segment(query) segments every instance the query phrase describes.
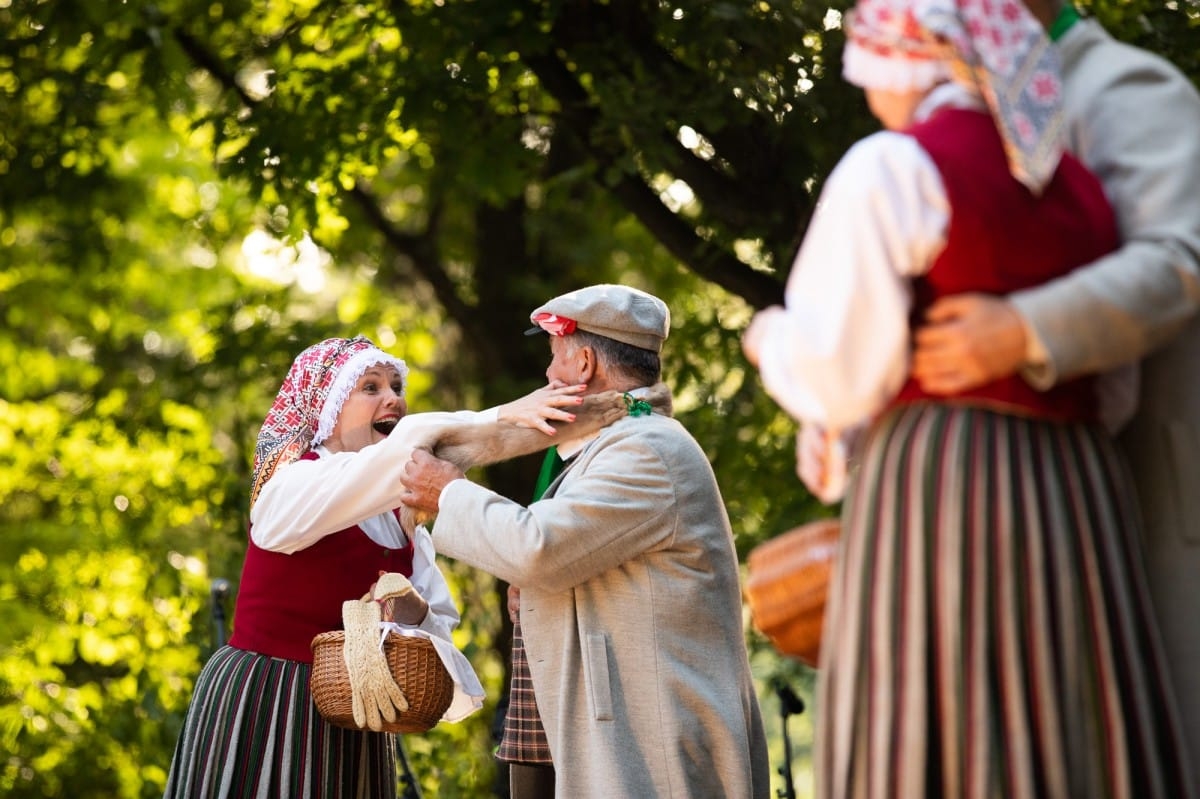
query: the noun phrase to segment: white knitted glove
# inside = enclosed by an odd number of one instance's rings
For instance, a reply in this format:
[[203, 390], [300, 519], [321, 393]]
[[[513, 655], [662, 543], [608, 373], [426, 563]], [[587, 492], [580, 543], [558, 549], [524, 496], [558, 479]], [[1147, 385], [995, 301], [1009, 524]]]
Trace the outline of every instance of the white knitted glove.
[[428, 604], [414, 588], [408, 578], [399, 573], [389, 572], [381, 574], [378, 580], [372, 587], [372, 597], [380, 604], [382, 621], [393, 622], [414, 626], [419, 625], [428, 613]]
[[348, 600], [343, 603], [343, 624], [345, 632], [343, 654], [352, 691], [352, 711], [356, 725], [376, 731], [382, 730], [384, 721], [395, 722], [398, 711], [408, 710], [408, 701], [392, 676], [380, 643], [380, 605], [373, 601]]
[[399, 572], [383, 572], [372, 586], [371, 595], [377, 601], [382, 601], [406, 595], [414, 591], [413, 587], [409, 579]]

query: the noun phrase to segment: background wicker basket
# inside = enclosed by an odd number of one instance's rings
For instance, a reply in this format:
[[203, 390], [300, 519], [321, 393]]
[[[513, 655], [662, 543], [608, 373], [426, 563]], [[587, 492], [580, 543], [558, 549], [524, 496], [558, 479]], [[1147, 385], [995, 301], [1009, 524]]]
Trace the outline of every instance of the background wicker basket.
[[[454, 683], [438, 656], [433, 644], [427, 639], [391, 633], [384, 642], [384, 652], [391, 674], [409, 702], [409, 710], [399, 713], [396, 722], [384, 722], [383, 731], [397, 733], [425, 732], [434, 727], [444, 714], [453, 699]], [[310, 687], [317, 709], [325, 719], [336, 726], [362, 730], [353, 720], [352, 693], [343, 655], [344, 631], [332, 631], [315, 636], [311, 645], [314, 656], [310, 681]]]
[[748, 556], [748, 577], [744, 591], [754, 626], [771, 640], [777, 650], [816, 668], [819, 657], [827, 588], [840, 534], [840, 522], [836, 519], [821, 519], [800, 526], [767, 540], [753, 549]]

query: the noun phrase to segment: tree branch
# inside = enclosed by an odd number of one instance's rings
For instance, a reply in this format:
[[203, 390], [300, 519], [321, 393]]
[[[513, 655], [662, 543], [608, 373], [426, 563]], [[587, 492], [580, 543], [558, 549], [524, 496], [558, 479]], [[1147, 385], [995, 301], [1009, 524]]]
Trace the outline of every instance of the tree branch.
[[182, 28], [176, 27], [172, 32], [176, 41], [187, 56], [197, 65], [211, 74], [225, 88], [236, 93], [241, 103], [247, 107], [252, 108], [257, 105], [257, 101], [245, 91], [236, 79], [235, 73], [231, 71], [197, 39]]
[[[707, 242], [697, 234], [694, 228], [668, 209], [645, 184], [626, 175], [612, 187], [613, 193], [672, 254], [699, 275], [742, 297], [757, 308], [782, 302], [783, 287], [776, 278], [753, 269], [729, 253]], [[586, 95], [561, 61], [549, 55], [529, 57], [526, 61], [546, 89], [558, 99], [562, 109], [558, 120], [568, 126], [579, 143], [595, 160], [601, 172], [618, 169], [615, 155], [595, 146], [593, 133], [599, 117], [591, 107]]]
[[[411, 235], [397, 229], [385, 215], [378, 200], [366, 185], [359, 183], [348, 193], [369, 223], [397, 254], [409, 259], [420, 276], [431, 285], [439, 301], [455, 320], [468, 320], [472, 318], [472, 309], [462, 300], [441, 263], [437, 250], [435, 221], [422, 235]], [[255, 108], [259, 103], [244, 91], [237, 81], [234, 72], [229, 69], [197, 39], [183, 29], [175, 28], [174, 35], [180, 46], [196, 65], [209, 72], [221, 85], [237, 94], [241, 102], [248, 108]], [[490, 350], [490, 337], [476, 336], [483, 350]], [[496, 352], [481, 352], [485, 362], [495, 362]], [[437, 219], [436, 210], [430, 218]]]
[[756, 308], [783, 303], [783, 285], [773, 276], [753, 269], [723, 249], [712, 245], [696, 234], [695, 230], [664, 206], [655, 194], [641, 182], [626, 178], [613, 187], [614, 194], [671, 253], [699, 276], [742, 298]]
[[[726, 117], [718, 130], [697, 130], [714, 145], [716, 158], [704, 160], [678, 141], [678, 122], [671, 127], [666, 119], [653, 135], [653, 145], [638, 148], [641, 153], [659, 153], [664, 170], [688, 184], [701, 203], [707, 217], [720, 220], [725, 229], [762, 229], [765, 220], [778, 217], [784, 225], [803, 213], [803, 200], [786, 192], [787, 182], [779, 180], [781, 154], [775, 147], [763, 147], [773, 141], [763, 120], [744, 109], [743, 119], [737, 124]], [[635, 2], [604, 4], [586, 2], [566, 5], [554, 24], [553, 39], [558, 50], [573, 53], [595, 50], [598, 39], [621, 43], [614, 51], [623, 54], [605, 59], [609, 74], [590, 74], [597, 82], [614, 77], [631, 85], [638, 85], [638, 74], [653, 75], [663, 84], [674, 86], [701, 86], [709, 81], [660, 46], [642, 5]], [[560, 61], [561, 70], [555, 75], [539, 72], [547, 80], [543, 85], [563, 103], [594, 108], [589, 95]], [[603, 120], [600, 108], [592, 125], [593, 129]], [[781, 236], [787, 239], [790, 229]]]

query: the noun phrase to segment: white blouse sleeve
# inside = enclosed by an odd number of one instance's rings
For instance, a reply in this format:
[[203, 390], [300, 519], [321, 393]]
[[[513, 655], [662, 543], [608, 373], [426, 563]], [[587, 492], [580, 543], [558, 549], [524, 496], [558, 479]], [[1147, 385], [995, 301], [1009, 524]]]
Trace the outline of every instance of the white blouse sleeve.
[[299, 460], [279, 468], [264, 486], [251, 511], [251, 537], [256, 545], [267, 550], [288, 553], [306, 548], [325, 536], [400, 506], [404, 490], [399, 478], [416, 445], [426, 440], [432, 429], [450, 424], [494, 422], [499, 412], [494, 408], [483, 411], [416, 413], [404, 417], [385, 440], [354, 452], [332, 453], [315, 460]]
[[789, 276], [786, 292], [786, 307], [764, 310], [758, 364], [766, 391], [794, 418], [837, 431], [863, 422], [882, 409], [902, 385], [909, 371], [911, 279], [927, 271], [937, 253], [943, 248], [950, 213], [945, 189], [935, 165], [911, 136], [882, 131], [860, 141], [850, 149], [830, 175]]
[[451, 595], [449, 587], [442, 572], [435, 561], [435, 550], [432, 537], [424, 525], [417, 527], [413, 537], [414, 549], [413, 574], [411, 580], [413, 587], [428, 603], [429, 609], [424, 620], [416, 627], [434, 636], [452, 642], [452, 632], [460, 623], [460, 615]]

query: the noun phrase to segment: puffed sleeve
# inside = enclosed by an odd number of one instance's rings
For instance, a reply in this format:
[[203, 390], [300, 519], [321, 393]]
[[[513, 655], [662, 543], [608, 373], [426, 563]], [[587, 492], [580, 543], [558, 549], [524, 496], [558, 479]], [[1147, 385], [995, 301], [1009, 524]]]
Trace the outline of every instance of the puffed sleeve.
[[911, 305], [910, 279], [927, 271], [935, 256], [944, 246], [949, 210], [945, 189], [935, 165], [912, 137], [883, 131], [861, 141], [849, 150], [829, 177], [804, 240], [789, 274], [785, 307], [762, 311], [758, 366], [767, 392], [794, 418], [836, 431], [865, 421], [884, 406], [899, 389], [909, 371], [909, 312]]

